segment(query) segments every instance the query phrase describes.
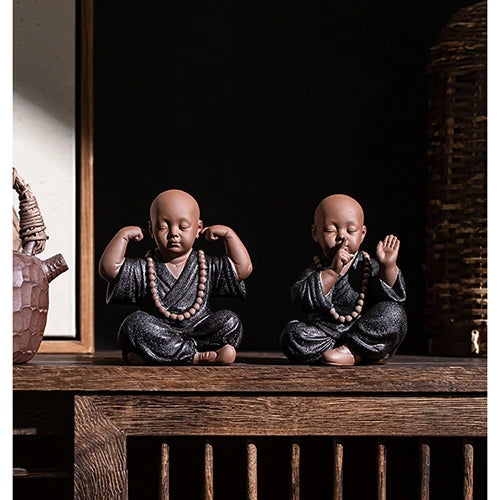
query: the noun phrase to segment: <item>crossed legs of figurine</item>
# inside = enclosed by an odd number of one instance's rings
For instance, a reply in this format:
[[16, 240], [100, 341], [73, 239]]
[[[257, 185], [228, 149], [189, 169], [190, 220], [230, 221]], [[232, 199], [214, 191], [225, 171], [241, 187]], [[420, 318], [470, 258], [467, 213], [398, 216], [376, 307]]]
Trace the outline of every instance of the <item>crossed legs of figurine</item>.
[[322, 321], [314, 321], [306, 322], [294, 320], [288, 323], [281, 334], [280, 341], [284, 353], [291, 361], [299, 363], [315, 363], [320, 362], [330, 365], [352, 365], [362, 363], [374, 363], [383, 361], [391, 357], [397, 349], [406, 335], [407, 329], [406, 313], [402, 306], [394, 302], [388, 301], [377, 303], [355, 322], [346, 332], [340, 333], [335, 330], [330, 322]]
[[124, 361], [131, 364], [162, 364], [166, 365], [181, 364], [214, 364], [225, 365], [233, 363], [236, 357], [236, 349], [241, 342], [243, 331], [240, 319], [236, 314], [228, 310], [220, 310], [205, 317], [188, 330], [173, 329], [162, 319], [142, 311], [137, 311], [127, 316], [120, 327], [118, 336], [122, 349]]

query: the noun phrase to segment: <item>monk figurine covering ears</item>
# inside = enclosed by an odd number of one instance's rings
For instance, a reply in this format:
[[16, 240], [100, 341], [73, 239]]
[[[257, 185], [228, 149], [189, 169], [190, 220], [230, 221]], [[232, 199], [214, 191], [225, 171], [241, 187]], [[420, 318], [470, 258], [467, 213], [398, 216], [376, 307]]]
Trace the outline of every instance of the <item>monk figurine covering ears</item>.
[[[244, 298], [246, 294], [244, 281], [252, 272], [251, 259], [245, 247], [235, 232], [227, 226], [219, 225], [203, 227], [198, 204], [192, 196], [182, 190], [172, 189], [160, 193], [153, 201], [150, 208], [149, 231], [157, 246], [142, 258], [125, 258], [129, 242], [143, 240], [143, 233], [140, 227], [130, 226], [120, 229], [107, 246], [99, 263], [99, 274], [108, 282], [107, 303], [137, 305], [139, 309], [125, 318], [120, 327], [118, 336], [122, 349], [124, 361], [133, 364], [214, 364], [225, 365], [233, 363], [243, 335], [242, 323], [237, 315], [229, 310], [211, 311], [210, 306], [210, 296], [234, 296]], [[209, 241], [223, 240], [225, 247], [225, 255], [221, 257], [207, 255], [201, 250], [193, 250], [193, 243], [202, 235]]]

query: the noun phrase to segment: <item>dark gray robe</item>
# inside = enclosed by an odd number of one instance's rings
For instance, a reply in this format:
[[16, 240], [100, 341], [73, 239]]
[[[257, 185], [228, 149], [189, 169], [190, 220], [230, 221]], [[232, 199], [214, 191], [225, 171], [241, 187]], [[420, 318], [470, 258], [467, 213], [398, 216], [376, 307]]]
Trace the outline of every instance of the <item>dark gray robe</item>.
[[[205, 294], [200, 309], [190, 318], [179, 321], [165, 318], [158, 310], [153, 301], [147, 279], [147, 266], [145, 258], [126, 258], [115, 280], [108, 284], [106, 302], [113, 304], [135, 304], [140, 309], [126, 317], [120, 327], [119, 338], [125, 361], [130, 352], [137, 354], [149, 364], [191, 364], [196, 351], [216, 350], [227, 343], [237, 348], [241, 342], [243, 331], [240, 319], [234, 312], [228, 310], [212, 311], [210, 307], [210, 296], [225, 296], [246, 297], [245, 283], [238, 280], [234, 267], [226, 256], [216, 257], [205, 254], [207, 267]], [[159, 299], [163, 306], [172, 313], [182, 313], [190, 309], [195, 301], [198, 289], [199, 267], [196, 253], [193, 249], [180, 276], [176, 279], [160, 259], [157, 251], [152, 253], [157, 278], [155, 283]]]
[[[295, 362], [306, 363], [318, 362], [326, 350], [345, 345], [369, 363], [387, 359], [392, 356], [406, 335], [407, 329], [406, 314], [403, 305], [406, 299], [406, 294], [403, 276], [399, 270], [396, 282], [391, 289], [379, 276], [379, 264], [375, 259], [371, 259], [371, 274], [362, 311], [358, 317], [351, 322], [342, 323], [332, 317], [330, 310], [333, 306], [338, 313], [344, 316], [351, 313], [356, 305], [361, 288], [363, 269], [363, 252], [359, 252], [347, 273], [340, 277], [327, 295], [323, 293], [319, 271], [313, 263], [304, 271], [300, 278], [292, 287], [292, 300], [306, 316], [303, 321], [293, 320], [286, 325], [281, 335], [280, 340], [283, 351], [289, 359]], [[329, 264], [323, 255], [323, 263], [325, 267]]]

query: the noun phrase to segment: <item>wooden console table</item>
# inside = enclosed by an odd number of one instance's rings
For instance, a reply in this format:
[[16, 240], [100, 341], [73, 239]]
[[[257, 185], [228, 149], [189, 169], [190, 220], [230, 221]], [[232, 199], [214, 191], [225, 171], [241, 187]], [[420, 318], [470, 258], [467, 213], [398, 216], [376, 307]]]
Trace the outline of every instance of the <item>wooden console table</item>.
[[127, 439], [137, 436], [158, 438], [161, 447], [158, 490], [161, 498], [169, 498], [169, 436], [204, 436], [204, 496], [211, 499], [214, 494], [214, 462], [212, 437], [237, 436], [246, 438], [246, 498], [257, 498], [258, 482], [257, 465], [258, 437], [288, 437], [290, 441], [289, 498], [300, 498], [300, 440], [310, 436], [330, 437], [333, 448], [332, 490], [334, 499], [343, 497], [343, 440], [361, 436], [376, 439], [377, 498], [385, 498], [387, 481], [387, 456], [386, 439], [393, 437], [419, 438], [419, 498], [429, 498], [431, 449], [429, 438], [446, 436], [460, 438], [463, 462], [462, 490], [465, 498], [472, 498], [474, 487], [474, 446], [477, 439], [485, 438], [487, 431], [487, 367], [485, 358], [451, 358], [396, 356], [384, 365], [348, 367], [304, 366], [291, 365], [280, 353], [239, 353], [235, 365], [224, 367], [195, 366], [155, 367], [124, 366], [118, 352], [106, 352], [93, 355], [38, 355], [28, 364], [14, 366], [14, 435], [41, 434], [49, 427], [60, 425], [74, 434], [74, 499], [101, 499], [128, 498]]

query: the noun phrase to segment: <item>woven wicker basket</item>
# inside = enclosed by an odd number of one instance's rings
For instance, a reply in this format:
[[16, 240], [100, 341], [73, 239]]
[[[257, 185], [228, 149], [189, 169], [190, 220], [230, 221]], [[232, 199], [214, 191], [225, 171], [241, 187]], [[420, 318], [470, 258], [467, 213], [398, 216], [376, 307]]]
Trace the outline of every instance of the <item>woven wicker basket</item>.
[[432, 50], [427, 72], [429, 87], [428, 209], [427, 214], [426, 283], [426, 316], [429, 333], [429, 352], [436, 355], [486, 356], [487, 336], [487, 247], [486, 122], [486, 25], [487, 9], [486, 2], [481, 2], [457, 12], [446, 25]]

